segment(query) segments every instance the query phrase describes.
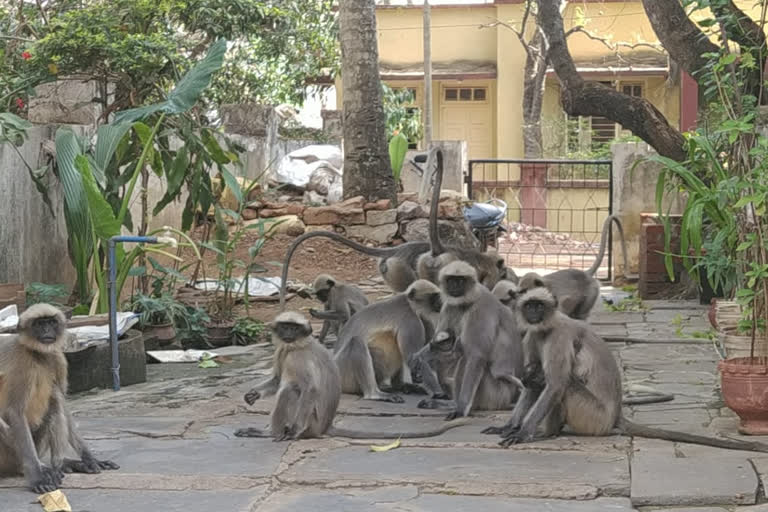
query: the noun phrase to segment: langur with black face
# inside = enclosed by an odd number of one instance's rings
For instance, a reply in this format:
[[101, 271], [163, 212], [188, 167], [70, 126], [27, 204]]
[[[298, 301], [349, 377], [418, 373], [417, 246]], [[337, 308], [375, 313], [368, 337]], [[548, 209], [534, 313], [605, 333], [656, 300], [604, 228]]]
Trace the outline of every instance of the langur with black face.
[[[49, 492], [59, 488], [65, 472], [96, 473], [106, 469], [118, 469], [117, 465], [107, 460], [99, 460], [94, 457], [79, 434], [66, 404], [67, 380], [67, 361], [62, 350], [66, 340], [66, 319], [60, 310], [48, 304], [35, 304], [19, 316], [18, 335], [7, 340], [0, 341], [0, 474], [24, 474], [30, 488], [37, 493]], [[80, 459], [74, 460], [64, 458], [68, 452], [75, 452]], [[48, 453], [49, 459], [40, 458], [44, 452]]]
[[319, 319], [323, 319], [323, 324], [318, 339], [323, 344], [329, 331], [333, 331], [337, 337], [341, 329], [353, 314], [367, 306], [369, 302], [360, 289], [353, 285], [340, 282], [328, 274], [320, 274], [314, 279], [313, 288], [316, 297], [324, 304], [324, 311], [309, 310], [310, 315]]
[[586, 320], [600, 295], [600, 282], [594, 277], [600, 266], [605, 254], [611, 223], [615, 224], [620, 235], [624, 264], [624, 271], [627, 271], [627, 259], [626, 244], [621, 223], [616, 216], [611, 215], [606, 218], [603, 228], [600, 245], [596, 259], [590, 268], [586, 271], [575, 269], [563, 269], [544, 276], [531, 272], [524, 275], [518, 282], [519, 293], [522, 294], [537, 287], [545, 287], [557, 298], [560, 310], [571, 318]]
[[449, 342], [451, 336], [458, 339], [459, 349], [456, 353], [459, 358], [453, 383], [454, 389], [454, 410], [448, 415], [447, 419], [470, 415], [472, 409], [503, 409], [511, 407], [521, 386], [520, 378], [523, 368], [523, 355], [520, 337], [514, 314], [506, 307], [484, 286], [478, 282], [476, 269], [462, 261], [455, 261], [440, 269], [439, 278], [443, 303], [436, 331], [438, 335], [437, 341]]
[[277, 399], [271, 414], [271, 427], [269, 431], [252, 428], [239, 429], [234, 434], [239, 437], [271, 437], [276, 441], [317, 438], [325, 435], [358, 439], [416, 438], [437, 436], [452, 428], [460, 426], [464, 422], [455, 422], [430, 431], [414, 432], [367, 432], [339, 428], [332, 426], [339, 404], [342, 388], [341, 376], [330, 352], [311, 337], [312, 329], [307, 319], [299, 313], [290, 311], [279, 314], [269, 326], [276, 349], [274, 354], [273, 373], [270, 378], [258, 384], [245, 395], [245, 401], [250, 405], [260, 398], [277, 393]]
[[574, 433], [579, 435], [600, 436], [610, 435], [615, 429], [622, 434], [731, 449], [768, 452], [768, 445], [737, 440], [712, 438], [638, 425], [624, 418], [621, 411], [622, 399], [621, 372], [607, 345], [586, 322], [570, 318], [557, 309], [557, 301], [546, 288], [539, 287], [520, 295], [517, 306], [518, 322], [526, 331], [525, 348], [530, 365], [538, 365], [540, 375], [526, 380], [526, 386], [513, 410], [509, 422], [502, 427], [489, 427], [483, 431], [490, 434], [501, 434], [501, 446], [532, 441], [536, 437], [539, 426], [543, 426], [541, 437], [558, 436], [565, 424]]
[[[434, 284], [424, 280], [417, 280], [403, 293], [386, 300], [369, 305], [352, 316], [341, 331], [334, 352], [334, 358], [341, 372], [342, 388], [345, 393], [362, 394], [364, 399], [402, 403], [403, 398], [392, 392], [399, 390], [406, 393], [425, 393], [423, 387], [413, 384], [412, 373], [418, 361], [413, 357], [427, 342], [426, 335], [437, 320], [441, 306], [440, 291]], [[431, 375], [422, 375], [426, 382]], [[399, 382], [392, 384], [396, 376]]]

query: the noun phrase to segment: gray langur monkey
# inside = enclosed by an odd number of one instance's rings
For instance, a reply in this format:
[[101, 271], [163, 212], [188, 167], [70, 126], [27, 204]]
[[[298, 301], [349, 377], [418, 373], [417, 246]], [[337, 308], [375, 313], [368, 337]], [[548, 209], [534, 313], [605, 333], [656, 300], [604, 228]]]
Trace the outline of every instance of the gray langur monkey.
[[467, 416], [480, 404], [486, 409], [503, 409], [511, 407], [522, 385], [520, 379], [523, 369], [523, 353], [519, 331], [514, 314], [497, 300], [489, 290], [478, 282], [476, 270], [464, 261], [454, 261], [440, 269], [439, 279], [443, 303], [436, 332], [446, 340], [453, 335], [459, 339], [460, 355], [454, 379], [454, 392], [455, 408], [445, 419]]
[[571, 318], [586, 320], [600, 295], [600, 283], [594, 276], [600, 266], [605, 254], [611, 223], [615, 224], [620, 235], [624, 264], [624, 270], [626, 274], [628, 264], [625, 239], [622, 224], [616, 216], [609, 215], [604, 222], [598, 254], [592, 266], [586, 271], [575, 269], [564, 269], [542, 276], [534, 272], [527, 273], [520, 279], [518, 284], [520, 293], [522, 294], [536, 287], [546, 287], [558, 300], [560, 310]]
[[442, 153], [438, 150], [438, 166], [436, 170], [430, 209], [430, 241], [412, 241], [395, 247], [379, 248], [367, 247], [331, 231], [315, 231], [303, 234], [296, 238], [288, 249], [283, 263], [280, 296], [280, 307], [284, 309], [290, 263], [294, 253], [303, 242], [311, 238], [318, 237], [328, 238], [362, 253], [379, 259], [378, 265], [381, 276], [392, 290], [399, 293], [404, 292], [417, 278], [426, 279], [437, 285], [437, 273], [442, 266], [457, 259], [466, 261], [477, 269], [479, 280], [490, 289], [504, 276], [514, 275], [514, 271], [506, 268], [504, 258], [493, 252], [482, 252], [475, 248], [444, 247], [440, 241], [437, 226], [437, 219], [443, 170], [442, 165]]
[[323, 344], [329, 331], [333, 332], [337, 337], [341, 329], [353, 314], [367, 306], [369, 302], [360, 289], [353, 285], [339, 282], [329, 274], [319, 274], [314, 281], [313, 288], [316, 297], [324, 304], [324, 311], [320, 312], [313, 309], [309, 310], [310, 315], [319, 319], [323, 319], [323, 324], [318, 339]]
[[[35, 304], [19, 316], [17, 336], [0, 342], [0, 474], [7, 475], [23, 473], [31, 489], [40, 494], [58, 489], [65, 473], [98, 473], [102, 470], [119, 469], [112, 461], [96, 459], [80, 436], [66, 405], [67, 379], [67, 361], [62, 350], [66, 340], [66, 320], [62, 312], [49, 304]], [[77, 454], [78, 460], [66, 459], [65, 455], [71, 451]], [[40, 456], [45, 451], [51, 457], [44, 461]]]
[[565, 425], [577, 435], [601, 436], [608, 435], [615, 429], [621, 434], [740, 450], [768, 452], [768, 444], [715, 438], [660, 429], [639, 425], [624, 418], [621, 411], [622, 397], [621, 372], [606, 343], [593, 331], [588, 323], [569, 317], [557, 309], [557, 301], [546, 288], [540, 287], [527, 292], [520, 297], [517, 307], [518, 322], [526, 329], [526, 347], [532, 362], [540, 364], [540, 377], [524, 381], [526, 385], [506, 425], [502, 427], [489, 427], [482, 432], [492, 434], [501, 434], [501, 446], [533, 441], [539, 426], [543, 425], [543, 437], [557, 436]]
[[500, 280], [492, 290], [492, 294], [503, 304], [509, 308], [514, 312], [516, 307], [516, 302], [519, 292], [519, 288], [515, 281], [508, 280]]
[[274, 355], [273, 372], [271, 377], [258, 384], [245, 395], [244, 400], [250, 405], [260, 398], [277, 393], [277, 398], [270, 418], [271, 426], [268, 432], [253, 428], [238, 429], [234, 434], [239, 437], [271, 437], [276, 441], [316, 438], [326, 435], [356, 439], [417, 438], [437, 436], [452, 428], [466, 424], [459, 421], [430, 431], [416, 432], [370, 432], [350, 430], [332, 426], [339, 405], [342, 387], [340, 373], [329, 351], [311, 337], [312, 330], [308, 320], [301, 314], [289, 311], [279, 314], [269, 326], [276, 349]]
[[[437, 320], [441, 306], [440, 289], [426, 280], [417, 280], [403, 293], [386, 300], [370, 305], [353, 315], [341, 330], [335, 349], [334, 358], [341, 374], [343, 392], [356, 394], [361, 393], [364, 399], [402, 403], [402, 397], [382, 390], [379, 386], [393, 391], [392, 380], [399, 375], [399, 389], [407, 393], [424, 393], [423, 389], [413, 383], [412, 372], [416, 361], [413, 356], [426, 344], [426, 333]], [[430, 375], [423, 375], [427, 380]]]

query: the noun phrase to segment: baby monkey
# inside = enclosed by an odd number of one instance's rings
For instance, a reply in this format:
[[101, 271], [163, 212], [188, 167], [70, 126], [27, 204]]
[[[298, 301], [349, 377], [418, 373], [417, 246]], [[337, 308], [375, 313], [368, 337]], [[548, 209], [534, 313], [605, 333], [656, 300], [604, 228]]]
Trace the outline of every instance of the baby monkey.
[[311, 316], [324, 320], [318, 339], [323, 344], [329, 332], [333, 332], [337, 337], [344, 325], [353, 314], [367, 306], [369, 302], [360, 289], [353, 285], [342, 283], [336, 280], [333, 276], [326, 274], [319, 274], [314, 281], [313, 286], [316, 297], [324, 306], [324, 311], [320, 312], [313, 309], [309, 311]]
[[272, 437], [274, 441], [316, 438], [326, 435], [358, 439], [416, 438], [436, 436], [466, 423], [461, 421], [452, 422], [434, 430], [419, 432], [364, 432], [333, 427], [332, 424], [337, 411], [341, 395], [341, 380], [338, 368], [330, 352], [311, 337], [312, 331], [309, 321], [301, 314], [289, 311], [279, 314], [269, 326], [275, 347], [273, 373], [270, 378], [258, 384], [245, 395], [245, 400], [250, 406], [261, 397], [277, 393], [277, 397], [271, 416], [271, 429], [268, 433], [255, 428], [238, 429], [234, 434], [239, 437]]

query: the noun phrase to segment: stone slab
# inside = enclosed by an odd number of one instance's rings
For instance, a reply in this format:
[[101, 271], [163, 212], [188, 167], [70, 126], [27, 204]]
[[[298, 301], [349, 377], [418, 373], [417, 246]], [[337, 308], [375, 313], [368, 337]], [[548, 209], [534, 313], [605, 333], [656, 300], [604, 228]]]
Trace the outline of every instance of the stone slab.
[[150, 437], [170, 437], [183, 435], [189, 426], [194, 420], [189, 418], [152, 416], [126, 417], [119, 418], [107, 416], [99, 418], [85, 417], [76, 418], [76, 423], [82, 436], [87, 439], [111, 439], [117, 437], [141, 436]]
[[594, 325], [613, 324], [640, 323], [644, 321], [644, 314], [641, 312], [621, 312], [601, 311], [597, 311], [589, 316], [589, 323]]
[[[724, 508], [720, 507], [686, 507], [682, 508], [676, 507], [672, 509], [670, 508], [651, 508], [643, 511], [646, 512], [659, 512], [663, 511], [676, 512], [728, 512], [728, 510]], [[748, 509], [747, 508], [741, 508], [737, 509], [741, 512]]]
[[[64, 489], [64, 492], [73, 510], [79, 512], [99, 512], [103, 511], [118, 512], [156, 511], [171, 512], [208, 512], [220, 510], [230, 512], [249, 512], [252, 504], [264, 496], [268, 486], [262, 486], [257, 489], [246, 491], [193, 491], [181, 492], [113, 490], [100, 489], [94, 490]], [[40, 504], [36, 501], [37, 495], [28, 490], [2, 490], [2, 504], [0, 508], [4, 512], [39, 512], [43, 510]]]
[[492, 497], [422, 493], [415, 487], [409, 486], [401, 487], [386, 487], [373, 490], [346, 490], [342, 493], [332, 491], [310, 490], [289, 490], [273, 494], [259, 506], [259, 512], [330, 511], [365, 511], [369, 510], [399, 512], [433, 512], [481, 510], [487, 512], [621, 512], [634, 510], [627, 498], [602, 498], [585, 501], [548, 500], [524, 498]]
[[631, 499], [634, 506], [652, 505], [661, 506], [690, 506], [755, 504], [759, 485], [758, 478], [749, 460], [742, 454], [725, 455], [729, 450], [708, 449], [704, 452], [690, 452], [690, 456], [680, 456], [675, 450], [673, 444], [660, 441], [636, 440], [635, 445], [636, 449], [631, 462]]
[[281, 480], [289, 483], [340, 486], [364, 485], [374, 480], [383, 485], [416, 484], [422, 486], [439, 486], [444, 491], [470, 494], [499, 495], [560, 499], [590, 499], [599, 496], [627, 496], [629, 489], [629, 476], [627, 458], [623, 453], [590, 452], [585, 458], [584, 452], [568, 451], [545, 451], [518, 449], [454, 448], [401, 448], [383, 453], [371, 452], [367, 447], [351, 446], [330, 450], [321, 454], [313, 453], [281, 474]]
[[121, 473], [147, 473], [171, 475], [245, 475], [249, 477], [269, 477], [276, 469], [287, 447], [286, 443], [275, 443], [268, 439], [211, 437], [207, 439], [179, 440], [164, 440], [137, 438], [128, 438], [117, 440], [98, 440], [91, 443], [92, 450], [103, 457], [109, 458], [119, 464]]

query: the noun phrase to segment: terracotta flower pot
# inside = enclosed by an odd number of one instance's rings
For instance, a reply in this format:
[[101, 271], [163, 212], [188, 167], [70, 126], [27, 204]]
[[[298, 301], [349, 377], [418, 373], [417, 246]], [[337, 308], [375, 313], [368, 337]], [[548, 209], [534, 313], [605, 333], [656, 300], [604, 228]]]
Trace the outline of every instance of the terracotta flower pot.
[[228, 346], [232, 344], [232, 330], [234, 326], [234, 321], [227, 322], [223, 322], [219, 323], [213, 322], [206, 325], [208, 333], [208, 340], [212, 345], [217, 347]]
[[752, 360], [748, 357], [723, 360], [718, 363], [718, 369], [721, 374], [721, 385], [723, 398], [727, 406], [737, 414], [741, 420], [739, 432], [749, 435], [768, 435], [768, 365], [765, 358]]
[[170, 343], [176, 336], [176, 332], [173, 323], [169, 323], [152, 325], [148, 326], [143, 329], [144, 334], [148, 337], [155, 337], [161, 345]]

